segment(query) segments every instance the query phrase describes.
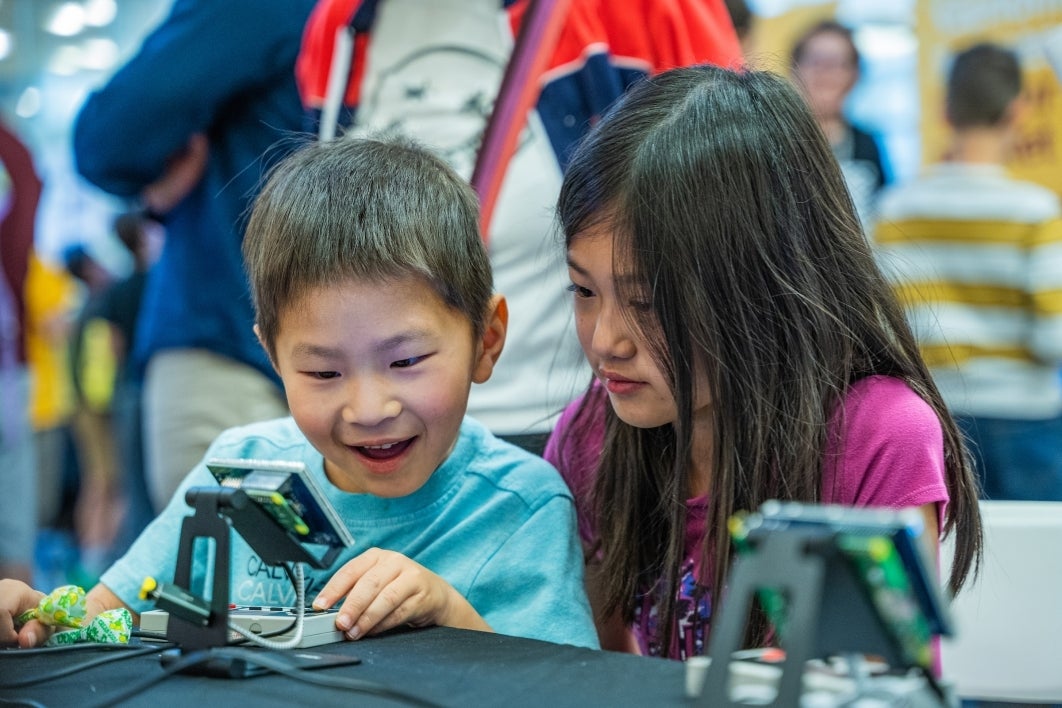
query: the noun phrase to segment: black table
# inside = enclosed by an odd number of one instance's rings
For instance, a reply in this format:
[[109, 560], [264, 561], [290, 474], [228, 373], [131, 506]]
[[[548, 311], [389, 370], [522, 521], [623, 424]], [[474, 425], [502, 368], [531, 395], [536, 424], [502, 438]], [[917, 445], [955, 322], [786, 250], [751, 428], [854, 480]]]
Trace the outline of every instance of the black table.
[[[311, 671], [315, 677], [335, 676], [372, 682], [441, 706], [551, 706], [692, 706], [684, 695], [684, 666], [680, 662], [579, 648], [480, 632], [434, 627], [318, 647], [306, 651], [357, 655], [361, 664]], [[238, 679], [230, 679], [178, 674], [168, 677], [121, 704], [135, 706], [256, 706], [345, 705], [402, 706], [413, 702], [345, 689], [316, 686], [276, 674]], [[7, 702], [46, 706], [101, 705], [127, 687], [164, 673], [157, 651], [108, 663], [73, 675], [23, 688], [0, 688], [0, 706]], [[66, 653], [25, 653], [15, 650], [0, 651], [0, 686], [107, 656], [119, 650], [82, 649]]]

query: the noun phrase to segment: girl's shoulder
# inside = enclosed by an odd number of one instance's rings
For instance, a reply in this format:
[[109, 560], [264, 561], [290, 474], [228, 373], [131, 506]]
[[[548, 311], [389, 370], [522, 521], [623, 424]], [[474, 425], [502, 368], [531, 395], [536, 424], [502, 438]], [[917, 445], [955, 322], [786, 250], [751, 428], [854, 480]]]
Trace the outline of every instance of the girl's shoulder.
[[828, 448], [823, 483], [823, 501], [861, 506], [914, 506], [947, 499], [943, 478], [945, 470], [942, 424], [934, 411], [904, 380], [888, 376], [871, 376], [854, 383], [847, 393]]
[[851, 432], [855, 429], [865, 428], [878, 429], [884, 425], [905, 429], [909, 432], [940, 430], [940, 422], [931, 406], [902, 379], [885, 375], [873, 375], [861, 379], [852, 384], [845, 396], [843, 407], [846, 428]]

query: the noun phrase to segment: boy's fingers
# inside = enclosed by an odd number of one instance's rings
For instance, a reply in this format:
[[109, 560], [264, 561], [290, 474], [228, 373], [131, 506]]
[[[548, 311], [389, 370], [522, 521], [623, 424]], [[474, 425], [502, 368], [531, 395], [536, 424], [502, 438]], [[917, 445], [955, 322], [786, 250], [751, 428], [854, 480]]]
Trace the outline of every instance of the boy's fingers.
[[375, 605], [393, 606], [398, 588], [394, 587], [396, 579], [400, 578], [400, 566], [383, 563], [377, 563], [365, 572], [357, 581], [347, 595], [336, 621], [337, 627], [345, 631], [355, 628], [359, 630], [351, 638], [361, 636], [385, 614], [377, 610], [375, 614], [366, 615], [367, 611]]
[[[24, 612], [37, 606], [44, 594], [19, 581], [5, 579], [0, 581], [0, 643], [11, 644], [21, 640], [14, 627], [15, 620]], [[38, 625], [37, 635], [40, 636], [39, 622], [30, 622], [27, 626], [31, 624]]]
[[327, 609], [333, 606], [338, 599], [346, 595], [362, 575], [375, 564], [375, 549], [370, 549], [344, 564], [328, 581], [318, 594], [312, 603], [313, 608], [321, 610]]
[[353, 639], [372, 633], [378, 633], [409, 622], [417, 610], [416, 598], [420, 595], [419, 586], [404, 575], [399, 574], [390, 582], [378, 590], [358, 616], [354, 625], [347, 634], [348, 638]]
[[363, 614], [362, 618], [379, 616], [378, 620], [370, 619], [364, 623], [360, 619], [356, 627], [359, 636], [363, 636], [385, 632], [396, 627], [411, 624], [410, 619], [415, 615], [415, 599], [411, 596], [403, 602], [396, 604], [381, 605], [381, 607], [371, 607]]
[[17, 634], [14, 629], [14, 624], [13, 619], [10, 614], [3, 612], [0, 615], [0, 645], [9, 645], [17, 642]]
[[20, 647], [25, 648], [32, 648], [43, 644], [53, 631], [36, 620], [32, 620], [24, 625], [19, 631], [18, 636], [18, 642]]

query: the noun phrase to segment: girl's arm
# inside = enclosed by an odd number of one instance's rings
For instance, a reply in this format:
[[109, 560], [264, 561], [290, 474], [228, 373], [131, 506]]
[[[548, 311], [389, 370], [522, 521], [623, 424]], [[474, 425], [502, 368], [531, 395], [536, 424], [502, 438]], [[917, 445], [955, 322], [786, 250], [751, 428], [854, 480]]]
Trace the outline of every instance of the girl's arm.
[[927, 555], [926, 557], [932, 562], [932, 568], [939, 569], [939, 549], [940, 545], [939, 538], [939, 503], [930, 503], [918, 507], [924, 518], [924, 529], [922, 537], [923, 547]]
[[603, 616], [601, 609], [603, 605], [598, 573], [599, 568], [598, 564], [589, 564], [586, 569], [585, 587], [593, 613], [594, 622], [602, 649], [633, 654], [640, 654], [640, 650], [630, 626], [625, 622], [620, 614], [614, 613], [609, 616]]

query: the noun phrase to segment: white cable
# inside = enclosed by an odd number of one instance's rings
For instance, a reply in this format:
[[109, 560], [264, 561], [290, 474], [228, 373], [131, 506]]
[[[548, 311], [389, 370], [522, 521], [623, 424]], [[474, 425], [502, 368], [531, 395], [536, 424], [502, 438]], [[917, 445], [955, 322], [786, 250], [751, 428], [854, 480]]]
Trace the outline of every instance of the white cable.
[[295, 602], [295, 627], [294, 634], [288, 639], [284, 641], [275, 641], [258, 635], [230, 621], [229, 628], [254, 644], [266, 648], [276, 650], [283, 650], [297, 648], [303, 638], [305, 610], [304, 585], [304, 576], [302, 563], [294, 563], [294, 569], [296, 597]]

